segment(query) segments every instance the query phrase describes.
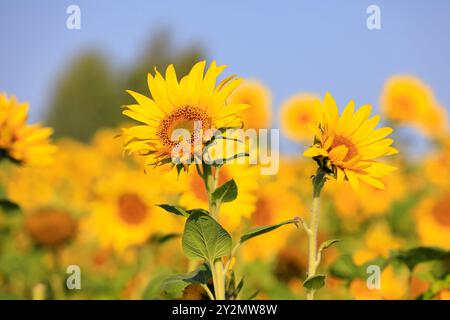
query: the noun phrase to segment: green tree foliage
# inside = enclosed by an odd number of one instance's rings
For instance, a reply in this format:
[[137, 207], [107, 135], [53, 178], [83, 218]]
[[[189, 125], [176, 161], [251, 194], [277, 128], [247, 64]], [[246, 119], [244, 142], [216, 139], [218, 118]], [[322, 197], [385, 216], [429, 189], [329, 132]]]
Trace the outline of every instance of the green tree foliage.
[[162, 31], [155, 36], [141, 56], [130, 68], [120, 68], [110, 64], [107, 57], [95, 51], [86, 52], [76, 57], [61, 74], [55, 87], [46, 119], [48, 124], [54, 128], [56, 137], [69, 137], [88, 142], [92, 136], [99, 128], [108, 127], [115, 127], [125, 120], [121, 115], [120, 105], [134, 102], [125, 92], [126, 88], [150, 95], [147, 85], [147, 72], [153, 72], [155, 67], [162, 72], [172, 62], [175, 66], [180, 76], [187, 74], [191, 67], [204, 56], [200, 47], [196, 46], [189, 47], [182, 50], [175, 50], [172, 45], [170, 34], [166, 31]]

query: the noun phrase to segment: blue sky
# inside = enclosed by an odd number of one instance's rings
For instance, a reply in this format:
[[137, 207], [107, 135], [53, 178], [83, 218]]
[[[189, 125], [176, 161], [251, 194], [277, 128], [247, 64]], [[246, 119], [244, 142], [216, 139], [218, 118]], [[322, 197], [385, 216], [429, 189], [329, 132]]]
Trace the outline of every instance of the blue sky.
[[[431, 85], [442, 105], [450, 106], [450, 1], [366, 1], [362, 0], [344, 1], [247, 1], [138, 1], [74, 0], [70, 1], [42, 0], [38, 1], [2, 0], [0, 4], [0, 89], [31, 103], [31, 120], [41, 119], [58, 74], [70, 59], [87, 48], [96, 48], [108, 54], [116, 65], [128, 65], [139, 56], [151, 35], [165, 25], [173, 31], [176, 43], [180, 47], [193, 42], [203, 44], [209, 58], [228, 65], [230, 73], [236, 73], [243, 77], [258, 78], [270, 87], [273, 93], [275, 109], [285, 99], [299, 91], [322, 93], [330, 90], [340, 104], [354, 98], [357, 104], [370, 103], [377, 107], [379, 94], [386, 78], [393, 74], [406, 73], [417, 75]], [[366, 7], [376, 3], [381, 9], [381, 30], [371, 31], [366, 28]], [[67, 30], [66, 25], [66, 9], [72, 3], [81, 7], [81, 30]]]

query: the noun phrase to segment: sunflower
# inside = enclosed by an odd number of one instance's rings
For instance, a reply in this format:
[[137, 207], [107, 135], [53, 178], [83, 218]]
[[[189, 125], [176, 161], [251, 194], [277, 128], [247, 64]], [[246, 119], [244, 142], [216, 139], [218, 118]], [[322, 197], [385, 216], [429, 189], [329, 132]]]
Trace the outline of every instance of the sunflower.
[[31, 166], [36, 166], [47, 165], [52, 162], [54, 153], [56, 152], [56, 147], [50, 144], [49, 138], [53, 131], [51, 128], [43, 128], [40, 124], [26, 125], [28, 110], [28, 103], [19, 103], [14, 96], [9, 98], [5, 93], [0, 93], [0, 158], [5, 157], [9, 158], [18, 163]]
[[62, 210], [50, 208], [42, 208], [27, 217], [25, 221], [25, 229], [36, 244], [49, 247], [58, 247], [72, 239], [75, 235], [77, 227], [76, 220], [73, 219], [70, 214]]
[[[256, 200], [256, 192], [258, 188], [258, 167], [241, 164], [229, 164], [220, 168], [218, 183], [219, 186], [233, 178], [238, 186], [239, 191], [236, 200], [222, 204], [220, 222], [229, 230], [236, 230], [241, 224], [242, 219], [250, 217], [255, 208]], [[180, 176], [179, 180], [180, 184], [184, 188], [181, 192], [181, 196], [179, 200], [180, 206], [191, 209], [196, 208], [208, 209], [208, 199], [206, 190], [202, 179], [193, 169], [186, 175]]]
[[270, 127], [272, 109], [271, 111], [271, 94], [268, 88], [258, 81], [254, 80], [252, 81], [244, 81], [230, 96], [229, 103], [234, 104], [246, 104], [250, 106], [248, 109], [244, 110], [241, 114], [245, 128], [261, 129]]
[[[196, 150], [190, 142], [200, 138], [202, 145], [210, 138], [206, 133], [212, 134], [212, 130], [233, 127], [242, 127], [242, 119], [236, 114], [249, 106], [245, 104], [227, 104], [226, 99], [242, 81], [234, 76], [227, 77], [216, 86], [216, 80], [226, 66], [217, 66], [214, 60], [205, 73], [206, 61], [201, 61], [194, 65], [189, 74], [178, 81], [174, 67], [171, 65], [166, 69], [165, 78], [155, 69], [155, 75], [148, 74], [148, 85], [152, 98], [130, 90], [126, 91], [136, 100], [137, 104], [127, 105], [123, 114], [143, 124], [122, 130], [126, 139], [125, 151], [129, 153], [137, 153], [149, 156], [145, 164], [161, 165], [170, 162], [173, 154], [186, 165]], [[183, 140], [183, 138], [174, 140], [172, 136], [177, 129], [187, 130], [190, 134], [190, 139]], [[191, 151], [187, 155], [178, 150], [180, 146]]]
[[175, 225], [172, 217], [156, 206], [164, 199], [164, 194], [162, 194], [158, 179], [165, 179], [151, 174], [143, 175], [139, 172], [120, 170], [98, 181], [95, 187], [95, 199], [91, 205], [91, 214], [85, 218], [82, 224], [83, 231], [91, 237], [97, 238], [101, 248], [110, 249], [122, 254], [129, 248], [142, 245], [153, 235], [173, 232]]
[[369, 228], [364, 237], [364, 247], [356, 251], [353, 256], [354, 261], [358, 265], [362, 265], [369, 261], [374, 259], [378, 257], [387, 257], [391, 250], [398, 249], [401, 245], [401, 240], [396, 237], [392, 235], [390, 229], [388, 225], [384, 223], [377, 223]]
[[423, 199], [418, 205], [415, 210], [415, 219], [418, 233], [421, 240], [424, 245], [433, 246], [438, 246], [443, 248], [450, 249], [450, 193], [447, 192], [446, 194], [429, 196]]
[[394, 130], [388, 127], [375, 129], [379, 121], [379, 115], [369, 118], [371, 106], [365, 105], [355, 112], [353, 100], [349, 102], [341, 116], [338, 115], [338, 108], [333, 97], [327, 92], [322, 103], [316, 102], [316, 108], [320, 111], [319, 120], [314, 128], [315, 136], [315, 144], [303, 152], [305, 156], [314, 158], [325, 172], [336, 178], [339, 184], [346, 179], [354, 189], [358, 190], [360, 180], [380, 189], [385, 188], [379, 178], [394, 171], [395, 167], [376, 161], [377, 158], [398, 153], [391, 145], [394, 140], [386, 138]]
[[385, 115], [391, 120], [405, 124], [413, 125], [426, 134], [431, 135], [436, 135], [444, 132], [446, 124], [446, 114], [445, 109], [438, 104], [430, 87], [414, 76], [400, 75], [389, 78], [385, 85], [381, 98], [381, 108]]
[[311, 125], [314, 125], [318, 119], [319, 114], [316, 105], [320, 99], [316, 95], [308, 93], [301, 93], [290, 98], [281, 105], [281, 129], [286, 136], [292, 140], [302, 142], [310, 138], [314, 131], [311, 130]]

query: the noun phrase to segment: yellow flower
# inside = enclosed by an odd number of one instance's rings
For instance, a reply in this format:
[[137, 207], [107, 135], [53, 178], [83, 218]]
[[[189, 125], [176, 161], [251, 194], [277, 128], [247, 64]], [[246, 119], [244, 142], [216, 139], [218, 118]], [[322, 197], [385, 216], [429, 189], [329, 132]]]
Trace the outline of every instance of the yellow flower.
[[[216, 86], [216, 79], [226, 66], [217, 66], [215, 60], [205, 73], [205, 60], [194, 65], [189, 74], [178, 81], [173, 65], [169, 66], [166, 71], [165, 78], [155, 69], [155, 76], [148, 74], [148, 84], [152, 99], [131, 90], [127, 91], [138, 103], [126, 106], [123, 114], [143, 124], [123, 130], [123, 135], [127, 138], [125, 149], [128, 153], [137, 153], [149, 156], [145, 164], [161, 165], [170, 162], [172, 153], [175, 147], [185, 146], [191, 151], [187, 156], [180, 151], [174, 150], [183, 162], [194, 153], [191, 141], [200, 136], [208, 130], [232, 127], [242, 127], [242, 122], [237, 113], [247, 108], [246, 104], [226, 104], [226, 99], [240, 83], [240, 79], [236, 79], [232, 76], [226, 78]], [[172, 135], [175, 129], [185, 129], [191, 134], [189, 141], [182, 138], [173, 141]], [[207, 135], [201, 142], [208, 139]], [[197, 122], [201, 126], [194, 126]]]
[[387, 81], [384, 87], [381, 99], [381, 109], [389, 119], [401, 123], [414, 125], [426, 134], [435, 135], [442, 133], [445, 129], [446, 125], [446, 114], [445, 109], [440, 106], [436, 101], [433, 93], [431, 89], [419, 79], [412, 76], [401, 75], [392, 77]]
[[260, 129], [270, 127], [272, 110], [271, 109], [271, 94], [268, 88], [258, 81], [244, 81], [230, 96], [228, 102], [231, 104], [246, 104], [250, 106], [248, 109], [244, 110], [241, 114], [245, 129], [246, 128]]
[[359, 250], [354, 253], [353, 258], [357, 265], [362, 265], [378, 257], [387, 257], [390, 251], [396, 249], [400, 247], [401, 243], [400, 239], [394, 236], [392, 236], [388, 225], [384, 223], [378, 223], [370, 228], [367, 232], [364, 237], [364, 248]]
[[83, 232], [89, 236], [97, 238], [101, 248], [112, 249], [122, 254], [128, 248], [144, 244], [151, 236], [160, 233], [174, 232], [176, 225], [173, 217], [165, 212], [156, 205], [165, 200], [159, 184], [165, 181], [164, 177], [150, 174], [144, 175], [139, 172], [120, 170], [100, 180], [95, 187], [95, 194], [96, 198], [92, 203], [92, 213], [86, 217], [82, 224]]
[[378, 162], [377, 158], [394, 154], [399, 152], [391, 146], [394, 140], [386, 138], [394, 130], [387, 128], [374, 129], [379, 121], [379, 115], [369, 118], [371, 106], [365, 105], [355, 112], [353, 100], [349, 102], [341, 116], [339, 117], [337, 105], [333, 97], [327, 92], [322, 105], [319, 101], [316, 107], [321, 112], [315, 128], [315, 144], [304, 152], [305, 156], [314, 158], [323, 170], [337, 179], [338, 183], [348, 180], [353, 188], [359, 190], [359, 179], [379, 189], [385, 188], [379, 178], [392, 172], [395, 168], [384, 163]]
[[25, 229], [34, 241], [37, 244], [50, 247], [57, 247], [62, 245], [74, 237], [77, 227], [76, 221], [66, 212], [58, 209], [45, 209], [43, 208], [28, 216], [25, 221]]
[[317, 121], [319, 116], [319, 111], [316, 107], [317, 103], [320, 99], [315, 94], [303, 93], [292, 97], [282, 104], [280, 114], [281, 112], [281, 129], [286, 136], [292, 140], [302, 142], [310, 139], [314, 132], [311, 128]]
[[[220, 168], [218, 183], [219, 186], [233, 178], [238, 186], [238, 197], [234, 201], [221, 204], [221, 211], [220, 220], [222, 225], [229, 230], [234, 230], [240, 226], [243, 218], [249, 218], [255, 208], [256, 196], [255, 194], [258, 187], [258, 167], [240, 164], [230, 164]], [[190, 172], [179, 177], [180, 184], [185, 188], [182, 192], [179, 202], [180, 206], [190, 209], [197, 208], [208, 209], [208, 202], [207, 193], [202, 178], [193, 169]]]
[[50, 144], [49, 138], [52, 133], [52, 128], [43, 128], [40, 124], [26, 125], [28, 110], [28, 103], [19, 103], [14, 96], [9, 98], [5, 93], [0, 93], [0, 157], [7, 157], [22, 164], [33, 166], [47, 165], [52, 162], [54, 153], [56, 152], [56, 147]]
[[422, 200], [415, 209], [415, 219], [419, 236], [424, 245], [441, 247], [443, 248], [450, 249], [450, 194], [446, 194], [430, 196]]

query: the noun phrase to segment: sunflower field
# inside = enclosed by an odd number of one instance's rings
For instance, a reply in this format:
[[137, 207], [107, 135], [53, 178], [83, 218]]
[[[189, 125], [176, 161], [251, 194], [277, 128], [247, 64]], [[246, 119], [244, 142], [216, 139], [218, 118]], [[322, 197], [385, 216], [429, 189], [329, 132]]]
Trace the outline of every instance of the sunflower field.
[[[450, 129], [447, 110], [432, 87], [423, 78], [407, 73], [392, 74], [386, 77], [376, 100], [358, 105], [353, 99], [341, 106], [342, 93], [300, 91], [277, 102], [273, 98], [275, 90], [261, 79], [236, 75], [232, 64], [226, 66], [194, 50], [177, 55], [168, 53], [163, 32], [153, 45], [152, 58], [128, 74], [124, 81], [94, 54], [87, 55], [73, 66], [72, 73], [58, 80], [51, 113], [42, 124], [30, 118], [32, 105], [26, 102], [28, 98], [0, 88], [0, 300], [95, 300], [100, 299], [167, 300], [314, 300], [450, 300]], [[279, 139], [288, 139], [295, 150], [288, 152], [279, 146]]]
[[[123, 128], [98, 130], [90, 143], [82, 143], [66, 138], [51, 141], [52, 129], [27, 123], [27, 104], [4, 92], [0, 97], [1, 193], [0, 240], [0, 285], [2, 298], [27, 299], [206, 299], [214, 298], [302, 299], [315, 290], [318, 299], [450, 299], [450, 234], [449, 169], [450, 145], [446, 115], [430, 88], [419, 79], [411, 76], [395, 76], [388, 79], [380, 95], [381, 113], [371, 116], [371, 105], [357, 107], [351, 100], [341, 115], [331, 93], [321, 97], [311, 93], [300, 93], [286, 100], [278, 116], [271, 109], [271, 90], [259, 81], [227, 78], [216, 86], [216, 78], [223, 69], [214, 62], [207, 69], [204, 61], [195, 65], [190, 73], [178, 81], [174, 67], [169, 65], [164, 76], [157, 71], [147, 77], [151, 96], [129, 91], [137, 103], [125, 106]], [[169, 139], [169, 131], [178, 126], [190, 127], [195, 119], [202, 119], [204, 126], [229, 127], [237, 125], [257, 129], [268, 128], [273, 117], [281, 117], [282, 133], [306, 147], [295, 156], [280, 155], [279, 171], [272, 175], [261, 175], [259, 164], [227, 163], [217, 166], [171, 163], [170, 151], [176, 144]], [[203, 264], [197, 258], [202, 256], [201, 248], [186, 248], [187, 223], [194, 215], [220, 222], [219, 226], [235, 244], [241, 234], [250, 238], [233, 250]], [[411, 159], [396, 132], [399, 126], [413, 126], [434, 145], [420, 161]], [[225, 292], [214, 292], [217, 278], [199, 282], [193, 278], [213, 267], [217, 261], [221, 263]], [[70, 290], [66, 285], [70, 272], [69, 266], [76, 266], [80, 272], [80, 289]], [[369, 266], [380, 267], [379, 289], [368, 286]], [[211, 189], [223, 192], [219, 215], [211, 201]], [[316, 238], [313, 249], [321, 259], [313, 267], [309, 266], [312, 232]], [[204, 182], [208, 172], [215, 178], [213, 187]], [[322, 205], [317, 208], [315, 203], [319, 194]], [[386, 127], [378, 126], [381, 118]]]

